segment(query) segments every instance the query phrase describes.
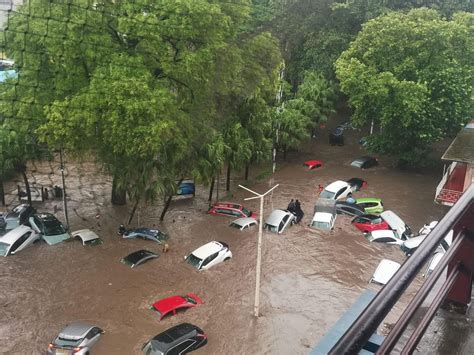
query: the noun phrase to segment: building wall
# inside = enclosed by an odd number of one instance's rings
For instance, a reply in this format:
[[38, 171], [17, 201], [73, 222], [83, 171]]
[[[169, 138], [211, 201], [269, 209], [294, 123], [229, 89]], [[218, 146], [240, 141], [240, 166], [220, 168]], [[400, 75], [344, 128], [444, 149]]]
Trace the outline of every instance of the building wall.
[[474, 164], [467, 164], [467, 167], [465, 176], [465, 180], [464, 184], [463, 191], [466, 191], [470, 186], [470, 185], [474, 183]]

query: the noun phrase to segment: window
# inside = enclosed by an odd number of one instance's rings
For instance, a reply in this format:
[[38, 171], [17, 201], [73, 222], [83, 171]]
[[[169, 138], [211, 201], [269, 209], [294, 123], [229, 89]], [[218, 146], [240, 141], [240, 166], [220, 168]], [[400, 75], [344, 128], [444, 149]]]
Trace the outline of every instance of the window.
[[10, 253], [14, 253], [31, 235], [31, 232], [28, 232], [23, 235], [16, 241], [13, 244], [10, 250]]
[[101, 333], [101, 330], [99, 328], [95, 327], [91, 329], [86, 336], [87, 339], [91, 339], [97, 335], [97, 334]]
[[167, 353], [167, 354], [172, 355], [177, 355], [184, 354], [186, 350], [190, 348], [196, 342], [193, 340], [185, 340], [185, 341], [181, 343], [170, 349]]
[[375, 207], [379, 204], [375, 202], [370, 202], [366, 204], [366, 207], [371, 208], [371, 207]]
[[38, 230], [42, 233], [44, 233], [44, 229], [42, 221], [37, 217], [35, 216], [34, 215], [33, 220], [34, 224], [37, 226]]
[[345, 187], [343, 188], [337, 192], [337, 194], [335, 196], [336, 199], [343, 193], [347, 190], [347, 187]]
[[202, 264], [202, 268], [203, 267], [207, 265], [213, 260], [217, 257], [218, 253], [218, 252], [215, 253], [206, 258]]

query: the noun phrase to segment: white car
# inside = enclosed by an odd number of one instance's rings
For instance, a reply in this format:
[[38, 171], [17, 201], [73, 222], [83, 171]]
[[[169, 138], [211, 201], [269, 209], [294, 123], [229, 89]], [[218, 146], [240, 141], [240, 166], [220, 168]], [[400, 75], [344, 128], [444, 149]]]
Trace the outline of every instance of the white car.
[[375, 283], [379, 284], [384, 285], [389, 281], [398, 270], [401, 266], [400, 264], [390, 260], [386, 259], [382, 259], [375, 271], [372, 277], [369, 281], [369, 283]]
[[391, 230], [376, 230], [369, 233], [365, 234], [366, 238], [371, 242], [382, 242], [390, 244], [396, 244], [400, 245], [406, 240], [412, 237], [412, 232], [409, 226], [397, 215], [391, 211], [385, 211], [380, 214], [380, 217], [390, 226]]
[[237, 229], [242, 230], [246, 229], [258, 224], [257, 220], [253, 218], [249, 217], [244, 217], [246, 218], [239, 218], [230, 223], [230, 225], [229, 226]]
[[232, 258], [232, 254], [227, 244], [223, 242], [217, 241], [212, 241], [200, 247], [184, 258], [187, 263], [191, 265], [198, 270], [205, 270], [211, 267], [224, 261], [230, 260]]
[[270, 215], [267, 219], [264, 225], [265, 229], [271, 232], [280, 234], [285, 230], [287, 226], [293, 224], [291, 223], [296, 223], [296, 216], [292, 213], [286, 210], [279, 209], [275, 209]]
[[310, 227], [316, 229], [328, 230], [332, 230], [334, 227], [335, 220], [336, 218], [333, 214], [325, 212], [316, 212], [313, 217]]
[[15, 254], [30, 245], [41, 237], [31, 228], [25, 225], [20, 225], [4, 235], [0, 237], [0, 256], [7, 256], [11, 254]]
[[338, 200], [346, 198], [352, 196], [352, 188], [356, 188], [351, 186], [348, 182], [339, 180], [330, 184], [323, 190], [319, 196], [320, 198], [324, 198], [329, 199]]
[[73, 239], [79, 238], [84, 246], [87, 245], [96, 244], [101, 243], [101, 240], [99, 236], [94, 232], [89, 229], [80, 229], [82, 230], [78, 230], [71, 233]]
[[[411, 256], [414, 252], [428, 235], [429, 234], [421, 234], [421, 235], [411, 238], [403, 242], [400, 246], [401, 250], [408, 256]], [[452, 230], [445, 236], [444, 240], [444, 244], [442, 241], [441, 245], [443, 246], [450, 245], [450, 240], [452, 240], [453, 234], [453, 230]], [[444, 248], [447, 249], [447, 247]]]

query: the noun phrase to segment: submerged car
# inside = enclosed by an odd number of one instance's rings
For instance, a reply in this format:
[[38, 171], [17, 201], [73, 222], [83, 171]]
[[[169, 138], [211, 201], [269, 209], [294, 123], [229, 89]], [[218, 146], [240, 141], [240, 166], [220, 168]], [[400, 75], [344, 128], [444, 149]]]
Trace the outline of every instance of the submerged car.
[[219, 215], [235, 217], [239, 218], [243, 218], [248, 217], [257, 218], [257, 214], [244, 207], [243, 205], [235, 203], [223, 202], [217, 202], [211, 207], [209, 209], [207, 213], [213, 215]]
[[39, 214], [35, 214], [29, 218], [29, 222], [31, 226], [36, 232], [41, 234], [42, 239], [46, 241], [47, 244], [52, 245], [57, 244], [61, 242], [70, 238], [70, 236], [63, 224], [53, 215], [49, 213], [43, 213]]
[[70, 324], [59, 333], [59, 334], [48, 346], [47, 354], [63, 354], [86, 355], [90, 354], [93, 346], [104, 332], [101, 328], [82, 321], [77, 321]]
[[200, 304], [203, 304], [203, 302], [195, 293], [190, 293], [184, 296], [173, 296], [154, 302], [151, 308], [159, 314], [161, 320], [165, 317], [169, 315], [176, 315], [180, 311], [184, 311], [190, 308], [192, 308]]
[[82, 230], [78, 230], [71, 233], [72, 238], [77, 239], [75, 238], [80, 239], [83, 245], [93, 245], [100, 244], [103, 242], [102, 241], [98, 235], [93, 231], [89, 229], [80, 229]]
[[161, 231], [157, 229], [153, 229], [145, 227], [142, 227], [134, 229], [127, 230], [123, 225], [121, 225], [118, 232], [124, 239], [128, 239], [139, 238], [153, 241], [162, 244], [168, 240], [169, 236]]
[[[401, 250], [407, 255], [405, 256], [411, 256], [416, 250], [419, 246], [426, 238], [429, 234], [422, 234], [415, 237], [409, 239], [403, 242], [400, 246]], [[445, 237], [442, 243], [441, 244], [447, 251], [447, 245], [449, 245], [451, 240], [452, 240], [453, 234], [453, 230], [451, 230]]]
[[292, 213], [286, 210], [279, 209], [275, 209], [270, 215], [267, 219], [263, 227], [265, 229], [271, 232], [281, 234], [279, 233], [283, 233], [286, 228], [290, 225], [296, 223], [296, 216]]
[[323, 162], [318, 160], [309, 160], [303, 163], [303, 165], [309, 169], [307, 170], [313, 170], [311, 169], [319, 168], [323, 166]]
[[336, 204], [336, 210], [337, 214], [343, 214], [351, 216], [361, 216], [365, 214], [365, 210], [354, 203], [350, 203], [345, 201], [337, 201]]
[[319, 197], [322, 198], [338, 200], [348, 197], [352, 196], [353, 191], [350, 184], [349, 183], [339, 180], [330, 184], [320, 193]]
[[26, 204], [21, 204], [15, 207], [10, 211], [1, 216], [0, 221], [0, 231], [6, 232], [15, 228], [21, 225], [28, 223], [30, 217], [35, 213], [36, 213], [36, 209], [30, 205], [25, 203]]
[[376, 166], [378, 165], [378, 161], [376, 158], [368, 156], [365, 156], [358, 158], [351, 162], [351, 166], [362, 169], [367, 169], [371, 167]]
[[351, 223], [359, 230], [364, 233], [369, 233], [378, 230], [386, 230], [391, 229], [387, 222], [385, 222], [379, 215], [365, 214], [354, 218]]
[[389, 225], [390, 229], [388, 230], [376, 230], [366, 234], [367, 239], [372, 242], [372, 241], [379, 242], [385, 242], [391, 244], [402, 244], [402, 242], [412, 237], [413, 235], [410, 227], [397, 215], [393, 212], [389, 210], [381, 213], [382, 219]]
[[364, 180], [360, 178], [355, 178], [357, 177], [347, 180], [347, 182], [351, 187], [352, 191], [359, 191], [363, 188], [367, 186], [367, 182]]
[[180, 196], [185, 195], [195, 195], [195, 183], [192, 181], [182, 181], [177, 188], [176, 193], [176, 194]]
[[379, 214], [383, 212], [384, 208], [382, 200], [379, 198], [358, 198], [357, 200], [356, 198], [356, 203], [359, 207], [363, 208], [366, 214]]
[[241, 218], [237, 219], [230, 223], [229, 227], [230, 226], [237, 229], [242, 230], [250, 228], [253, 226], [258, 224], [257, 220], [253, 218], [249, 217], [244, 217], [246, 218]]
[[213, 266], [225, 261], [232, 259], [232, 254], [227, 244], [223, 242], [217, 241], [212, 241], [200, 247], [184, 258], [186, 262], [198, 270], [206, 270]]
[[399, 269], [402, 266], [398, 263], [387, 259], [383, 259], [379, 264], [376, 269], [372, 277], [369, 281], [369, 283], [375, 283], [379, 284], [384, 285], [388, 282]]
[[126, 265], [130, 266], [132, 268], [144, 263], [149, 260], [160, 257], [159, 256], [159, 255], [153, 252], [146, 250], [141, 250], [134, 252], [121, 259], [121, 262]]
[[21, 225], [11, 230], [4, 235], [0, 237], [0, 256], [7, 256], [11, 254], [15, 254], [20, 251], [24, 249], [40, 238], [40, 235], [31, 228], [25, 225]]
[[167, 330], [151, 339], [143, 345], [142, 350], [145, 355], [170, 355], [185, 354], [204, 346], [207, 342], [207, 335], [197, 326], [187, 323], [182, 323]]

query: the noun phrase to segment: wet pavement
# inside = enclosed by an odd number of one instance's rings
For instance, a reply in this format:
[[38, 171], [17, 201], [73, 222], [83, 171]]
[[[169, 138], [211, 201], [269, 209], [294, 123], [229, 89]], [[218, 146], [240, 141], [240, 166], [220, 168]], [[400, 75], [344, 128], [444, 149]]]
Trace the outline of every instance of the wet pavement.
[[[376, 290], [380, 287], [367, 283], [381, 259], [386, 258], [402, 263], [405, 258], [398, 246], [370, 244], [350, 223], [351, 218], [338, 215], [334, 231], [324, 233], [306, 227], [311, 218], [318, 184], [326, 185], [332, 181], [360, 177], [368, 181], [368, 186], [354, 197], [381, 197], [386, 209], [393, 209], [416, 231], [425, 223], [440, 218], [447, 209], [433, 203], [435, 189], [442, 173], [407, 172], [392, 168], [382, 157], [380, 166], [362, 171], [350, 166], [350, 160], [365, 153], [357, 144], [359, 132], [351, 131], [346, 136], [346, 147], [334, 147], [327, 145], [328, 128], [298, 152], [289, 153], [286, 161], [278, 161], [277, 171], [272, 177], [270, 164], [251, 170], [251, 181], [244, 182], [242, 176], [233, 176], [231, 193], [225, 194], [223, 180], [220, 189], [221, 200], [240, 202], [251, 195], [237, 187], [238, 182], [258, 192], [264, 192], [275, 184], [281, 184], [265, 201], [264, 216], [268, 216], [273, 208], [285, 208], [291, 198], [300, 199], [305, 216], [300, 225], [293, 226], [282, 235], [264, 233], [263, 250], [260, 319], [253, 318], [257, 229], [241, 232], [227, 226], [233, 219], [206, 215], [208, 189], [199, 187], [195, 198], [179, 198], [173, 202], [163, 224], [159, 222], [162, 205], [140, 207], [131, 225], [157, 226], [170, 234], [170, 252], [132, 270], [118, 262], [121, 258], [141, 248], [161, 253], [161, 246], [145, 240], [123, 240], [116, 233], [118, 225], [127, 221], [130, 206], [115, 207], [110, 204], [111, 179], [100, 172], [92, 162], [66, 162], [69, 217], [72, 230], [91, 228], [103, 238], [104, 244], [85, 248], [78, 240], [50, 246], [40, 242], [15, 255], [0, 259], [0, 353], [15, 354], [43, 353], [51, 339], [69, 322], [80, 319], [95, 323], [106, 331], [94, 350], [94, 354], [138, 354], [142, 344], [151, 337], [180, 322], [188, 322], [198, 325], [208, 334], [209, 343], [195, 354], [307, 354], [367, 286]], [[202, 272], [196, 272], [183, 262], [183, 256], [210, 240], [220, 240], [229, 244], [233, 254], [232, 260]], [[148, 307], [156, 300], [176, 294], [184, 294], [194, 292], [203, 299], [205, 304], [162, 321]], [[43, 162], [31, 167], [30, 174], [33, 182], [47, 186], [60, 185], [61, 178], [57, 162]], [[387, 317], [386, 323], [393, 323], [422, 281], [421, 272], [407, 293]], [[39, 210], [53, 212], [64, 221], [61, 200], [49, 200], [35, 205]], [[322, 168], [307, 171], [302, 164], [309, 159], [323, 160], [325, 164]], [[255, 211], [258, 207], [258, 201], [252, 200], [245, 204]], [[16, 191], [16, 181], [7, 186], [7, 191]], [[6, 197], [13, 204], [14, 194]]]

